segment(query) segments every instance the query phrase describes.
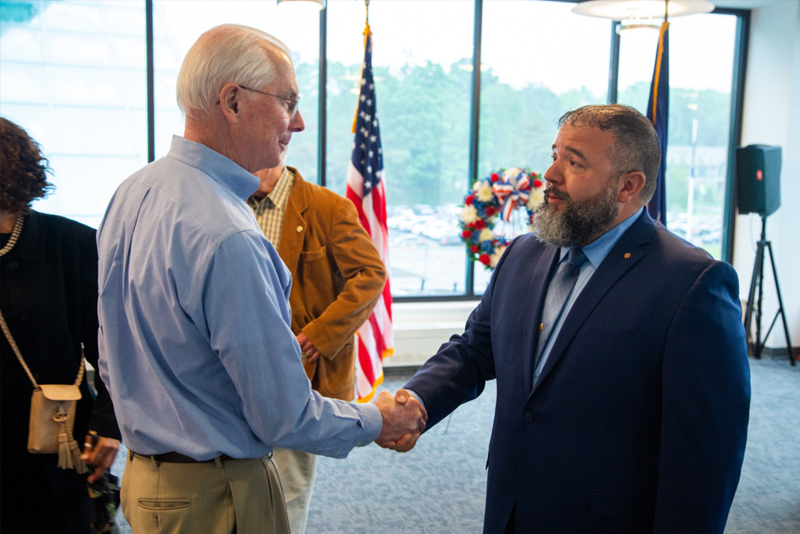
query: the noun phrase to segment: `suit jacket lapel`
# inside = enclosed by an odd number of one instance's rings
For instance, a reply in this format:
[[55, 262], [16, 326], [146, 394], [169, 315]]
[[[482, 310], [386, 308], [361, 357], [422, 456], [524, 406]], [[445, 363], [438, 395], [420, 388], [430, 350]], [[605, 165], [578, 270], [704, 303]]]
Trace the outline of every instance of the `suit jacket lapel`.
[[547, 246], [532, 273], [527, 295], [523, 302], [533, 303], [535, 307], [531, 317], [533, 321], [529, 328], [522, 328], [523, 338], [522, 342], [523, 352], [523, 374], [526, 391], [531, 392], [533, 371], [532, 367], [537, 341], [546, 292], [559, 258], [559, 247]]
[[647, 253], [639, 246], [649, 242], [656, 226], [646, 211], [619, 239], [593, 275], [575, 302], [565, 320], [549, 355], [538, 381], [534, 386], [532, 393], [546, 380], [551, 371], [568, 348], [579, 331], [600, 301], [619, 279]]
[[295, 171], [293, 185], [287, 203], [282, 226], [279, 248], [279, 254], [294, 278], [300, 253], [301, 252], [307, 225], [303, 215], [308, 206], [305, 183], [299, 173]]

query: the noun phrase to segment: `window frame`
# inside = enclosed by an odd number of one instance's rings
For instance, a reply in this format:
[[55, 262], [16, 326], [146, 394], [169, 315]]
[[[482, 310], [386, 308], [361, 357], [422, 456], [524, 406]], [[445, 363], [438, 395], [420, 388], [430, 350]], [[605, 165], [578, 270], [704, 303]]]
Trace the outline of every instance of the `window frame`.
[[[731, 263], [733, 256], [736, 195], [735, 186], [735, 149], [741, 142], [743, 99], [751, 9], [715, 8], [712, 14], [735, 15], [737, 19], [732, 86], [725, 201], [723, 209], [722, 260]], [[473, 71], [471, 93], [469, 156], [469, 178], [473, 184], [477, 179], [479, 148], [481, 71], [480, 66], [484, 0], [474, 0], [473, 55]], [[318, 105], [319, 115], [317, 176], [319, 185], [326, 186], [326, 179], [327, 57], [327, 7], [319, 11], [319, 76]], [[155, 160], [155, 116], [153, 26], [153, 0], [145, 0], [147, 71], [148, 163]], [[460, 295], [436, 296], [393, 296], [393, 302], [436, 302], [478, 300], [482, 295], [475, 293], [475, 262], [470, 260], [465, 250], [466, 272], [465, 293]], [[612, 20], [609, 27], [611, 31], [608, 103], [615, 103], [617, 99], [620, 50], [620, 42], [617, 29], [620, 23]], [[571, 0], [543, 0], [556, 2], [579, 3]]]
[[[728, 151], [725, 182], [726, 188], [723, 209], [721, 260], [731, 264], [734, 256], [734, 237], [737, 206], [735, 176], [735, 166], [736, 148], [741, 145], [742, 122], [747, 60], [747, 52], [749, 44], [749, 33], [751, 13], [750, 9], [716, 8], [709, 14], [732, 15], [737, 17], [736, 23], [731, 94], [731, 107], [728, 136]], [[612, 45], [609, 82], [609, 103], [616, 103], [618, 95], [618, 81], [620, 46], [619, 29], [621, 22], [613, 21], [612, 26]]]

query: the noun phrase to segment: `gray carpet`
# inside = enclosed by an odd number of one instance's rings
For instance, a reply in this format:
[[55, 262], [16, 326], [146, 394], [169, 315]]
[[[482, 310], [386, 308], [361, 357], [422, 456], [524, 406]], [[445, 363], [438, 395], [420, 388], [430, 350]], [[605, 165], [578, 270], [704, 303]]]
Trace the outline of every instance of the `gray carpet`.
[[725, 530], [726, 534], [787, 533], [800, 534], [800, 364], [792, 368], [786, 360], [751, 360], [752, 400], [748, 439], [742, 475]]
[[[413, 451], [402, 455], [381, 449], [374, 445], [356, 449], [344, 460], [320, 458], [315, 492], [309, 517], [308, 534], [465, 534], [481, 532], [486, 480], [485, 466], [495, 399], [495, 383], [490, 383], [481, 397], [456, 411], [449, 421], [444, 421], [424, 436]], [[730, 534], [800, 533], [800, 366], [790, 367], [786, 360], [751, 360], [753, 396], [748, 444], [742, 476], [725, 533]], [[383, 387], [392, 391], [403, 385], [408, 376], [388, 375]], [[114, 465], [117, 473], [124, 467], [124, 460]]]

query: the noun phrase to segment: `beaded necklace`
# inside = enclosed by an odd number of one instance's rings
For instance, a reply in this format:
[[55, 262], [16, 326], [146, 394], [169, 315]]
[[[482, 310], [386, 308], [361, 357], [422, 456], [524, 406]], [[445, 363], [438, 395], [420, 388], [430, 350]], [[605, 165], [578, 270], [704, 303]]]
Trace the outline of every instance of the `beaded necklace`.
[[10, 238], [6, 245], [0, 250], [0, 258], [7, 253], [13, 248], [17, 241], [21, 233], [23, 226], [24, 220], [24, 216], [21, 214], [17, 214], [17, 219]]

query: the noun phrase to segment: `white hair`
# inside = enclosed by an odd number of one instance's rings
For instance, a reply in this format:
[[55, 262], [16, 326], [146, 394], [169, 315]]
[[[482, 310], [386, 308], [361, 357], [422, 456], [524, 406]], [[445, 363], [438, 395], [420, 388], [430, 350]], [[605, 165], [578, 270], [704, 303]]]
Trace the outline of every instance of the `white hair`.
[[[293, 69], [288, 73], [279, 72], [275, 64], [275, 52], [283, 52], [291, 65], [291, 53], [286, 45], [266, 32], [242, 25], [224, 24], [213, 28], [205, 32], [190, 49], [183, 62], [177, 79], [177, 101], [180, 108], [186, 116], [196, 117], [212, 110], [218, 101], [221, 90], [227, 83], [238, 83], [248, 88], [255, 89], [274, 82], [282, 73], [294, 77]], [[253, 99], [255, 94], [246, 96]]]

